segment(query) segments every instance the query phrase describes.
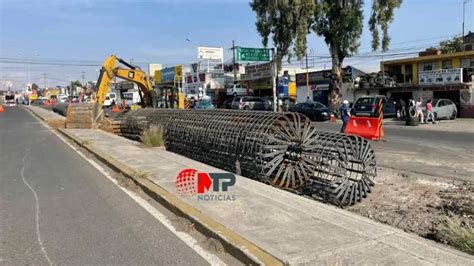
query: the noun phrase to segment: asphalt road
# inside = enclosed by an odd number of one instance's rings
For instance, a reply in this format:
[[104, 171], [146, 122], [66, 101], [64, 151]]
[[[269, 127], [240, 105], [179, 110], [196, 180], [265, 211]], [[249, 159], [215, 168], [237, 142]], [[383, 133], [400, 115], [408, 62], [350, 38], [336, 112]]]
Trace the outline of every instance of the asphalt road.
[[[429, 124], [417, 127], [395, 126], [388, 125], [384, 127], [385, 136], [382, 141], [375, 141], [371, 143], [376, 152], [377, 159], [380, 166], [389, 167], [402, 170], [406, 170], [424, 174], [442, 177], [447, 177], [474, 182], [474, 134], [467, 132], [451, 132], [431, 129], [427, 128], [438, 126]], [[339, 132], [341, 124], [337, 124], [328, 122], [319, 122], [315, 125], [322, 131]], [[457, 122], [451, 122], [455, 127]]]
[[0, 264], [12, 265], [45, 264], [83, 264], [168, 265], [202, 265], [208, 263], [162, 224], [45, 127], [27, 111], [19, 107], [13, 107], [0, 114]]

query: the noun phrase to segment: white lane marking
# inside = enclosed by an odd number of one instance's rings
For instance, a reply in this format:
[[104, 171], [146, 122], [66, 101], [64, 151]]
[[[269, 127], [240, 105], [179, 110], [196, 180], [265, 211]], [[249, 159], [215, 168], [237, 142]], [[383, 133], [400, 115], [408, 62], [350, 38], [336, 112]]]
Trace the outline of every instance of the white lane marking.
[[78, 153], [82, 158], [88, 162], [109, 179], [113, 183], [116, 185], [136, 202], [169, 230], [191, 248], [204, 259], [212, 265], [227, 265], [219, 257], [207, 251], [200, 246], [196, 239], [195, 239], [187, 233], [178, 231], [172, 224], [170, 220], [163, 214], [158, 210], [137, 194], [122, 187], [118, 183], [109, 173], [104, 170], [104, 168], [94, 161], [88, 158], [80, 151], [75, 147], [68, 142], [64, 137], [55, 131], [50, 131], [54, 134], [70, 147], [72, 149]]
[[40, 230], [39, 225], [39, 214], [40, 216], [39, 202], [37, 194], [35, 191], [25, 179], [24, 175], [25, 165], [25, 161], [27, 157], [28, 149], [29, 148], [25, 148], [25, 154], [22, 160], [22, 164], [21, 175], [22, 179], [25, 184], [32, 192], [34, 196], [36, 204], [36, 227], [37, 239], [40, 247], [45, 258], [49, 264], [49, 265], [53, 265], [46, 251], [42, 241], [41, 238]]

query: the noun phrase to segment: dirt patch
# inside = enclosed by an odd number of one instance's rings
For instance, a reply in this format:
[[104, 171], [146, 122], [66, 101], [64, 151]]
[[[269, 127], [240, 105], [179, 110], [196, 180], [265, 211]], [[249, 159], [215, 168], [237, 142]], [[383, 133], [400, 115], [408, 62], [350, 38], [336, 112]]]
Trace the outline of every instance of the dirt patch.
[[113, 178], [117, 181], [120, 186], [128, 190], [135, 192], [135, 193], [141, 191], [141, 189], [133, 180], [129, 178], [124, 176], [123, 174], [116, 172], [115, 171], [112, 175]]
[[172, 223], [176, 230], [179, 231], [183, 232], [188, 233], [194, 232], [196, 230], [193, 223], [189, 220], [185, 218], [177, 216], [176, 218], [171, 220]]
[[211, 250], [214, 252], [222, 253], [225, 252], [225, 248], [224, 247], [220, 241], [214, 238], [207, 238], [202, 244], [206, 249]]
[[366, 200], [359, 204], [349, 207], [348, 210], [370, 218], [439, 242], [450, 245], [473, 255], [474, 249], [469, 248], [474, 240], [474, 184], [467, 182], [433, 177], [390, 169], [380, 168], [374, 192]]

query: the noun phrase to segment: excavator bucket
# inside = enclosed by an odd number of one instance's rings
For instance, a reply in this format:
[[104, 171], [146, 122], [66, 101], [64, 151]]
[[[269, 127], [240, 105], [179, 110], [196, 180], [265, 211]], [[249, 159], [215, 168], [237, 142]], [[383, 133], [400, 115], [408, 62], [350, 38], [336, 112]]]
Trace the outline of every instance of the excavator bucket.
[[89, 104], [81, 103], [76, 103], [72, 104], [69, 104], [67, 111], [66, 122], [66, 128], [81, 129], [94, 129], [98, 128], [98, 123], [102, 115], [102, 111], [98, 105], [94, 103], [87, 103]]

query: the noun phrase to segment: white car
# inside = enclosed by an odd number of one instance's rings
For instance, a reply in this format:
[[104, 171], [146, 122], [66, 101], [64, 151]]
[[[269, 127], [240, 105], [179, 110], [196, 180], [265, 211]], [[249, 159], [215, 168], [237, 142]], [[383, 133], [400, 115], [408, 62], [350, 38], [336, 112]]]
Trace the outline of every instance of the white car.
[[112, 105], [112, 103], [119, 104], [119, 99], [117, 93], [108, 93], [105, 98], [104, 103], [103, 105], [107, 107]]
[[68, 102], [68, 98], [69, 98], [67, 95], [61, 94], [59, 96], [58, 94], [57, 100], [58, 98], [58, 102], [64, 103]]
[[234, 84], [227, 88], [227, 95], [240, 96], [253, 95], [253, 91], [252, 89], [248, 89], [240, 84]]
[[[433, 112], [436, 120], [444, 119], [448, 119], [455, 120], [457, 116], [457, 108], [456, 106], [451, 100], [447, 99], [433, 99], [432, 102]], [[423, 102], [422, 112], [423, 112], [425, 119], [427, 115], [426, 106], [426, 102]]]

